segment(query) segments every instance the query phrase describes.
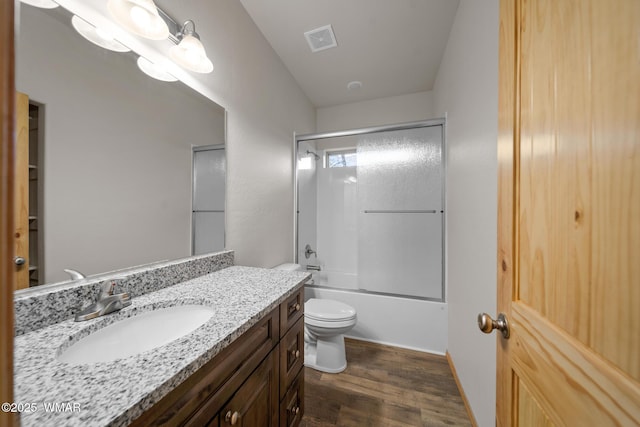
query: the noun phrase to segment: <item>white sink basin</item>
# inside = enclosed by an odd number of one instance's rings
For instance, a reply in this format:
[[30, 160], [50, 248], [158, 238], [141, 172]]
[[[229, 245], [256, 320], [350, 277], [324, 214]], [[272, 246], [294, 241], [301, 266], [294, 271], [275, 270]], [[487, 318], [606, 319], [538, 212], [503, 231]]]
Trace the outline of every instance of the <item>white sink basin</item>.
[[104, 362], [108, 362], [142, 353], [169, 343], [193, 331], [206, 322], [213, 316], [214, 312], [212, 308], [200, 305], [181, 305], [150, 311], [122, 320], [97, 331], [80, 340], [64, 351], [58, 356], [58, 360], [75, 365]]

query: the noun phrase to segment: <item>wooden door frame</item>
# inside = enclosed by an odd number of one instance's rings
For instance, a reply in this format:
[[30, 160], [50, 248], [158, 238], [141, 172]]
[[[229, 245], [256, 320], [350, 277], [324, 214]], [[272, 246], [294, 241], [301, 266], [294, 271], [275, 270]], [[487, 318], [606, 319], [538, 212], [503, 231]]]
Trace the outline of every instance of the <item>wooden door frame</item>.
[[[520, 61], [518, 53], [517, 10], [520, 2], [512, 0], [500, 0], [499, 39], [498, 146], [498, 202], [497, 305], [498, 310], [511, 319], [511, 301], [515, 292], [514, 285], [517, 272], [517, 249], [515, 236], [518, 232], [515, 217], [518, 200], [517, 187], [515, 183], [518, 176], [517, 161], [519, 142], [518, 95]], [[496, 427], [514, 426], [515, 414], [511, 404], [513, 400], [513, 378], [509, 354], [509, 341], [497, 335], [496, 381]]]
[[[0, 65], [0, 110], [2, 115], [0, 145], [0, 301], [0, 402], [13, 402], [13, 396], [13, 287], [14, 267], [13, 258], [14, 245], [13, 240], [14, 191], [13, 187], [15, 122], [15, 40], [14, 17], [15, 10], [14, 1], [0, 1]], [[0, 427], [15, 425], [16, 420], [13, 414], [0, 412]]]

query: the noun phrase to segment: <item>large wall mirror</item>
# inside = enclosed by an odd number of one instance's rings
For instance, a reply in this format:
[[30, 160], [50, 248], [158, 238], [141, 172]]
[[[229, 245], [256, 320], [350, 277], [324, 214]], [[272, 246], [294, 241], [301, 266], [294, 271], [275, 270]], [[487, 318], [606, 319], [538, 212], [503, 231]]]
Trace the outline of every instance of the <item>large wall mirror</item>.
[[31, 108], [30, 132], [39, 139], [31, 154], [29, 179], [36, 192], [31, 195], [30, 234], [36, 234], [30, 258], [39, 259], [31, 285], [63, 281], [69, 278], [63, 269], [74, 269], [88, 275], [191, 255], [193, 249], [192, 226], [193, 147], [225, 144], [225, 109], [180, 82], [167, 83], [149, 78], [137, 68], [135, 54], [108, 51], [92, 44], [80, 36], [71, 26], [71, 14], [61, 8], [47, 10], [21, 4], [16, 53], [16, 88], [29, 97]]

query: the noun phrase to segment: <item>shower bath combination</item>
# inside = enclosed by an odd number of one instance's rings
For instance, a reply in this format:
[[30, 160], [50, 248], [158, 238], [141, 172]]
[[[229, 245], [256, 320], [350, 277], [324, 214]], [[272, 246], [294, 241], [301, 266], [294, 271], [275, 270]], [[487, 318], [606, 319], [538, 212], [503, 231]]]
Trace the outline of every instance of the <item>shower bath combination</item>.
[[431, 301], [444, 301], [443, 267], [444, 191], [443, 155], [444, 119], [439, 119], [392, 126], [297, 136], [297, 170], [296, 261], [313, 272], [314, 286]]

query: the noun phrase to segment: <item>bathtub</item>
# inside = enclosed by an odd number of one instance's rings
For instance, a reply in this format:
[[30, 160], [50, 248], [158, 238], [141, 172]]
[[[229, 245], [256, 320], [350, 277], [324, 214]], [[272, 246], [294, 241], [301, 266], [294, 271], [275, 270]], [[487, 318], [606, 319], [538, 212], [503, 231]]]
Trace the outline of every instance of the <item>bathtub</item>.
[[309, 284], [305, 285], [305, 299], [314, 298], [334, 299], [350, 305], [356, 309], [358, 320], [356, 326], [346, 336], [362, 340], [443, 355], [447, 348], [447, 303], [371, 293], [358, 290], [357, 275], [333, 271], [328, 271], [312, 272], [313, 277]]

